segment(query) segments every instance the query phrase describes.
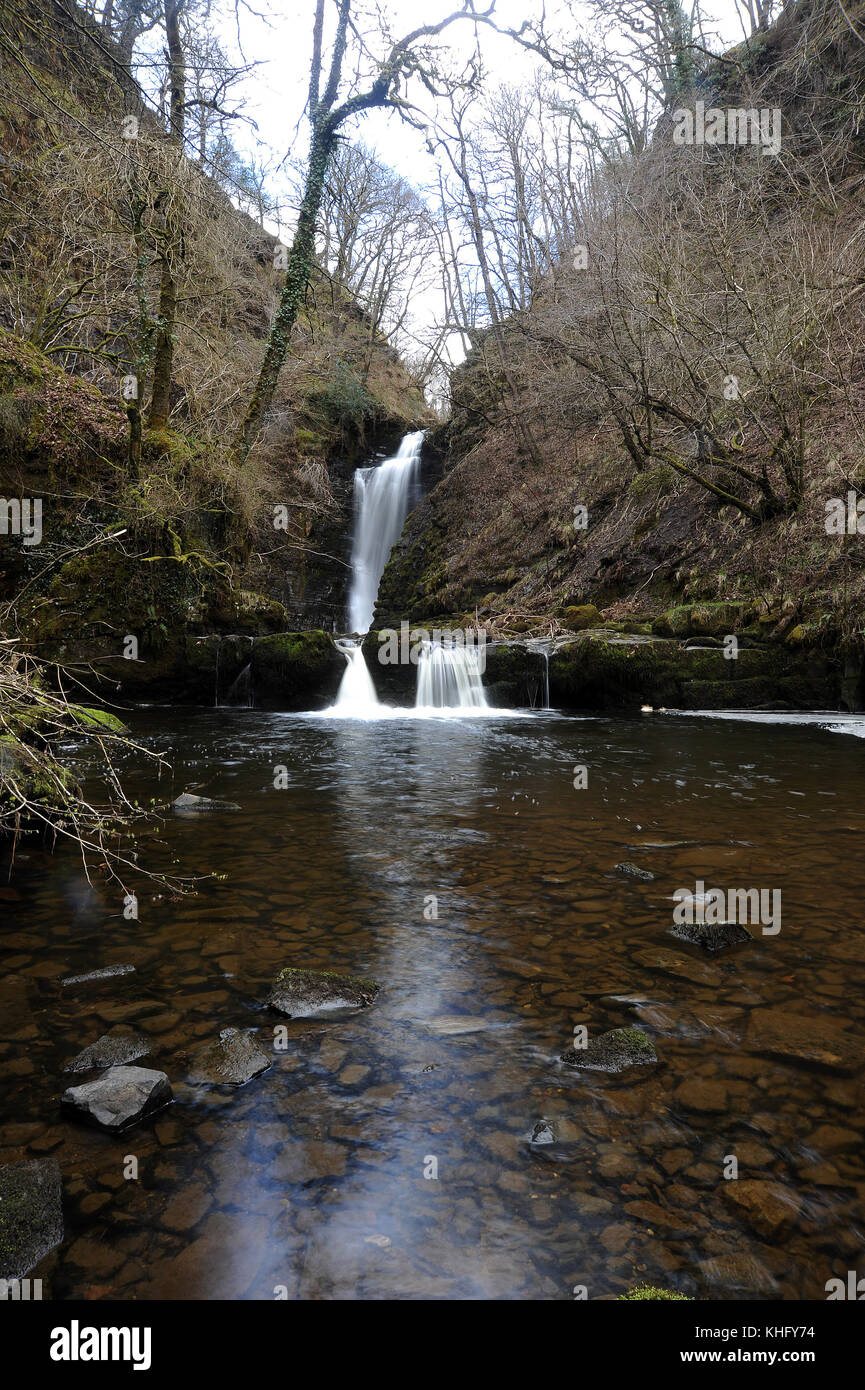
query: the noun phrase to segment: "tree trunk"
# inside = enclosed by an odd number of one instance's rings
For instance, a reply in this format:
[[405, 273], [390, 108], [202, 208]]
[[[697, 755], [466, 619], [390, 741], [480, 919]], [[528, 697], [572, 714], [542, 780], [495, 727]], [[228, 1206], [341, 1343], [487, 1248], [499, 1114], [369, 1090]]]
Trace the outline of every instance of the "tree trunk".
[[290, 251], [279, 308], [273, 324], [257, 382], [243, 423], [234, 441], [233, 452], [238, 465], [245, 463], [273, 400], [280, 372], [287, 355], [291, 334], [302, 307], [315, 261], [315, 232], [323, 195], [326, 172], [335, 143], [335, 134], [328, 128], [314, 132], [301, 211]]
[[[175, 255], [179, 251], [178, 240], [170, 225], [171, 213], [169, 208], [166, 218], [165, 234], [160, 253], [161, 272], [158, 323], [155, 350], [153, 384], [148, 424], [150, 429], [162, 429], [167, 425], [170, 413], [170, 393], [172, 378], [177, 293], [174, 272]], [[182, 155], [185, 108], [185, 62], [178, 22], [186, 0], [165, 0], [165, 19], [169, 61], [170, 105], [169, 131], [172, 141], [176, 142]]]

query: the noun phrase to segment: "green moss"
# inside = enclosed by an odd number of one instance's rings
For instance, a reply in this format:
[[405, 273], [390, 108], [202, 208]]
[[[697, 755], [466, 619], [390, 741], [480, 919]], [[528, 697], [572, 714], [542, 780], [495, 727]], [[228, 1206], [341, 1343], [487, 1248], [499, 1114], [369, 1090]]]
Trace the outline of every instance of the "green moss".
[[620, 1296], [618, 1301], [695, 1301], [685, 1295], [645, 1283], [633, 1287]]
[[74, 705], [69, 707], [68, 712], [73, 721], [87, 727], [99, 729], [114, 733], [122, 733], [126, 731], [126, 726], [118, 717], [107, 710]]
[[602, 620], [600, 612], [593, 604], [566, 606], [561, 610], [559, 615], [562, 626], [571, 631], [580, 631], [600, 626]]

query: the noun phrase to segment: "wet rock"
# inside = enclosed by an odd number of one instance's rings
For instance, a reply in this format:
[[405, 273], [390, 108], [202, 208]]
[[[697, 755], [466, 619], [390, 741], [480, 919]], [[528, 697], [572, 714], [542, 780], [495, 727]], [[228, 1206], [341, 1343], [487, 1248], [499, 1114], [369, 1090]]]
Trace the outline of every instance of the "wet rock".
[[65, 977], [60, 982], [62, 986], [66, 986], [122, 976], [134, 972], [135, 966], [128, 964], [120, 964], [106, 967], [82, 974]]
[[184, 793], [172, 803], [172, 809], [180, 814], [231, 811], [238, 811], [242, 808], [237, 804], [232, 802], [204, 797], [189, 793]]
[[753, 1256], [746, 1253], [722, 1254], [703, 1262], [698, 1267], [698, 1272], [705, 1284], [713, 1288], [719, 1287], [751, 1293], [773, 1293], [777, 1287], [775, 1279], [762, 1263]]
[[43, 1158], [12, 1163], [0, 1168], [0, 1278], [9, 1280], [23, 1278], [53, 1249], [63, 1241], [62, 1192], [60, 1170], [55, 1159]]
[[746, 926], [736, 923], [695, 923], [676, 924], [671, 931], [672, 936], [699, 946], [710, 953], [714, 953], [732, 946], [754, 940], [753, 936]]
[[366, 979], [324, 971], [287, 967], [276, 978], [266, 1001], [273, 1010], [292, 1018], [310, 1018], [343, 1016], [368, 1007], [379, 992], [379, 984]]
[[634, 953], [633, 960], [647, 967], [695, 983], [716, 986], [723, 982], [725, 976], [716, 967], [665, 948], [660, 947], [641, 950]]
[[724, 1197], [739, 1213], [753, 1230], [768, 1239], [773, 1240], [783, 1235], [790, 1226], [800, 1210], [798, 1201], [790, 1191], [776, 1183], [757, 1179], [750, 1180], [732, 1179], [723, 1184]]
[[630, 1067], [654, 1064], [658, 1060], [653, 1045], [645, 1033], [635, 1028], [622, 1028], [612, 1030], [589, 1041], [585, 1049], [569, 1048], [561, 1057], [561, 1062], [576, 1068], [618, 1073]]
[[861, 1036], [846, 1031], [840, 1023], [824, 1015], [801, 1016], [776, 1009], [760, 1009], [752, 1012], [748, 1040], [753, 1049], [789, 1060], [810, 1062], [843, 1072], [852, 1072], [862, 1065], [863, 1051]]
[[206, 1045], [194, 1054], [189, 1075], [190, 1082], [195, 1085], [208, 1083], [219, 1084], [242, 1085], [267, 1070], [272, 1063], [272, 1059], [257, 1043], [250, 1034], [233, 1028], [221, 1030], [218, 1041]]
[[542, 1145], [555, 1143], [557, 1140], [556, 1132], [552, 1123], [546, 1120], [537, 1121], [532, 1129], [530, 1143]]
[[173, 1095], [167, 1076], [160, 1071], [128, 1066], [115, 1066], [94, 1081], [67, 1089], [60, 1100], [62, 1105], [82, 1118], [110, 1131], [124, 1130], [172, 1101]]
[[643, 882], [649, 882], [654, 881], [655, 875], [650, 871], [643, 869], [629, 861], [619, 863], [615, 866], [616, 872], [635, 880]]
[[81, 1072], [127, 1064], [147, 1055], [150, 1050], [150, 1042], [140, 1034], [130, 1033], [109, 1033], [101, 1036], [97, 1041], [86, 1048], [65, 1065], [64, 1072]]

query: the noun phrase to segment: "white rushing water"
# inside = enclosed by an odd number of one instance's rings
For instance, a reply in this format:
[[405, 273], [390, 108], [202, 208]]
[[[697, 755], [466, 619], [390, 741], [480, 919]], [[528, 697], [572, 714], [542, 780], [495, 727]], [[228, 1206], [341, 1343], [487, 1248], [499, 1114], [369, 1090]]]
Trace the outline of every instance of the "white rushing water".
[[[490, 709], [484, 692], [479, 650], [471, 644], [432, 641], [425, 643], [418, 656], [415, 706], [411, 708], [381, 705], [363, 654], [362, 642], [355, 637], [340, 639], [337, 643], [348, 663], [334, 705], [321, 713], [321, 717], [362, 719], [462, 717], [490, 714], [502, 715], [516, 712]], [[404, 437], [396, 456], [374, 466], [358, 469], [355, 475], [355, 523], [352, 556], [352, 578], [348, 605], [350, 629], [356, 634], [367, 634], [372, 623], [379, 584], [391, 551], [401, 533], [411, 501], [412, 486], [416, 479], [424, 435], [423, 430]]]
[[411, 487], [416, 478], [425, 431], [408, 434], [402, 441], [397, 454], [380, 464], [356, 470], [354, 482], [354, 535], [352, 551], [352, 580], [349, 601], [349, 626], [353, 632], [366, 634], [371, 627], [379, 584], [391, 551], [401, 532], [409, 509]]
[[482, 682], [478, 650], [473, 647], [460, 644], [450, 645], [437, 642], [424, 643], [418, 662], [416, 707], [420, 709], [458, 708], [463, 709], [487, 709], [488, 705]]

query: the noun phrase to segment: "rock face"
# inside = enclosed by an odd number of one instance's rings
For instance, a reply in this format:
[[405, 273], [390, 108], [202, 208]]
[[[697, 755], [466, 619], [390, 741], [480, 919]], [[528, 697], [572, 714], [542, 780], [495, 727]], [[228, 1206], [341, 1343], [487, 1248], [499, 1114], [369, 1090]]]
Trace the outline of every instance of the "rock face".
[[63, 1239], [62, 1194], [60, 1170], [55, 1159], [40, 1159], [13, 1163], [0, 1168], [0, 1279], [10, 1280], [24, 1278]]
[[267, 998], [268, 1005], [278, 1012], [289, 1017], [331, 1017], [349, 1014], [370, 1006], [380, 989], [374, 981], [322, 971], [299, 969], [288, 967], [279, 973]]
[[173, 1095], [167, 1076], [163, 1072], [131, 1066], [115, 1066], [94, 1081], [67, 1089], [61, 1099], [61, 1105], [89, 1122], [111, 1131], [124, 1130], [172, 1101]]
[[258, 639], [253, 646], [251, 656], [252, 674], [258, 706], [267, 709], [297, 710], [320, 709], [333, 703], [346, 668], [345, 660], [328, 633], [321, 631], [287, 632]]
[[66, 977], [61, 980], [61, 985], [66, 986], [122, 976], [134, 972], [135, 967], [129, 964], [120, 964], [106, 967], [82, 974]]
[[642, 1031], [632, 1028], [621, 1028], [612, 1030], [590, 1040], [586, 1048], [570, 1048], [561, 1056], [561, 1061], [571, 1067], [617, 1073], [634, 1066], [650, 1065], [656, 1063], [658, 1059], [650, 1039]]
[[701, 947], [710, 953], [714, 953], [732, 946], [754, 940], [753, 936], [746, 926], [736, 923], [720, 923], [716, 924], [698, 923], [685, 923], [675, 925], [671, 931], [671, 935]]
[[150, 1050], [150, 1042], [141, 1035], [133, 1033], [109, 1033], [102, 1036], [65, 1065], [64, 1072], [79, 1072], [125, 1065], [147, 1055]]
[[240, 811], [240, 806], [232, 802], [204, 797], [188, 793], [184, 793], [172, 803], [172, 808], [178, 813], [200, 813], [224, 811]]
[[248, 1033], [232, 1028], [221, 1030], [218, 1041], [205, 1045], [194, 1054], [190, 1071], [189, 1080], [194, 1084], [219, 1084], [242, 1085], [267, 1070], [273, 1061]]

